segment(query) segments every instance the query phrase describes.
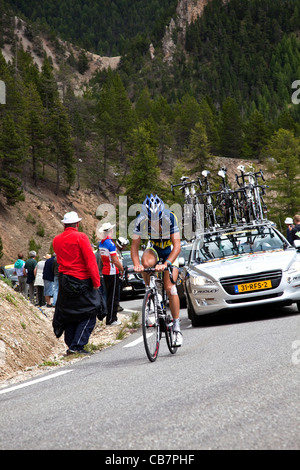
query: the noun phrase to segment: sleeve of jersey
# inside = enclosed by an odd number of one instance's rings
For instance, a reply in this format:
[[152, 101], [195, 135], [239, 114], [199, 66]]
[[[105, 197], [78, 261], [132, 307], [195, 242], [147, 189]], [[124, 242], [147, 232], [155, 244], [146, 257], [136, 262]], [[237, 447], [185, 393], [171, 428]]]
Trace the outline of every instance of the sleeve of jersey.
[[141, 236], [141, 230], [140, 221], [140, 217], [138, 217], [134, 222], [133, 234], [136, 235]]
[[111, 256], [113, 256], [117, 254], [116, 249], [116, 247], [112, 240], [108, 240], [107, 243], [107, 247], [109, 251]]
[[178, 233], [179, 231], [178, 221], [177, 218], [174, 213], [170, 213], [170, 234]]

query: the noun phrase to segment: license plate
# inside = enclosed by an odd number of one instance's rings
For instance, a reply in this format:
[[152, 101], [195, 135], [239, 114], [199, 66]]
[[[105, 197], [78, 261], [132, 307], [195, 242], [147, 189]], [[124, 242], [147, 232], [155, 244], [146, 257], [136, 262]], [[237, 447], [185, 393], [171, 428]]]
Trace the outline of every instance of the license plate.
[[235, 293], [242, 293], [251, 291], [264, 290], [262, 289], [272, 288], [272, 285], [271, 280], [263, 280], [265, 281], [254, 282], [242, 284], [234, 285]]

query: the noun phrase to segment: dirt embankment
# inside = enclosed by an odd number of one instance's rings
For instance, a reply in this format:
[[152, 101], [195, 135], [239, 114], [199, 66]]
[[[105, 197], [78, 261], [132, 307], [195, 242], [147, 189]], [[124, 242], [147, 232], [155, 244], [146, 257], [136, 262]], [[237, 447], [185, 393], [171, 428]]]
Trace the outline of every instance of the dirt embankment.
[[[34, 306], [20, 294], [16, 292], [4, 282], [0, 280], [0, 388], [35, 376], [46, 371], [56, 369], [67, 362], [73, 362], [82, 359], [81, 357], [66, 356], [66, 346], [62, 337], [57, 339], [53, 333], [52, 324], [54, 309], [40, 309]], [[101, 350], [115, 344], [135, 331], [137, 324], [132, 322], [130, 315], [118, 313], [118, 317], [122, 322], [121, 326], [106, 327], [105, 322], [97, 321], [96, 326], [90, 338], [88, 347], [90, 351]]]

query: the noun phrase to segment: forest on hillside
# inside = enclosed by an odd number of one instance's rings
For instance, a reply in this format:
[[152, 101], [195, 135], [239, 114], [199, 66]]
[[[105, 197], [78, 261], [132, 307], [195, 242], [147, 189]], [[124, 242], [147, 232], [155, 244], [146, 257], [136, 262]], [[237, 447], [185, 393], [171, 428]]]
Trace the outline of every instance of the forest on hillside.
[[[14, 204], [24, 197], [24, 189], [28, 183], [39, 186], [50, 180], [56, 193], [62, 193], [74, 188], [86, 187], [109, 198], [110, 193], [127, 195], [130, 203], [141, 202], [147, 193], [157, 192], [167, 201], [171, 201], [170, 182], [176, 183], [183, 174], [198, 175], [205, 168], [214, 169], [215, 156], [246, 159], [269, 165], [276, 177], [269, 183], [271, 195], [277, 194], [269, 203], [270, 215], [277, 221], [299, 212], [300, 202], [298, 183], [300, 152], [299, 106], [291, 102], [291, 83], [298, 78], [299, 48], [298, 30], [299, 16], [296, 9], [300, 0], [289, 1], [263, 2], [267, 9], [262, 15], [261, 2], [254, 0], [232, 0], [224, 7], [219, 0], [212, 0], [202, 17], [188, 30], [186, 39], [187, 61], [177, 59], [171, 67], [165, 64], [159, 56], [152, 62], [147, 55], [138, 55], [138, 49], [130, 49], [123, 59], [119, 70], [97, 73], [85, 88], [83, 96], [76, 96], [70, 82], [66, 81], [63, 97], [59, 92], [56, 75], [50, 58], [45, 56], [42, 69], [38, 69], [30, 54], [10, 34], [12, 25], [8, 15], [1, 17], [1, 32], [5, 31], [16, 53], [13, 61], [8, 63], [0, 53], [0, 79], [6, 83], [7, 97], [6, 105], [0, 105], [0, 190], [8, 204]], [[270, 68], [276, 73], [273, 78], [267, 73]], [[212, 179], [215, 188], [218, 183]], [[260, 74], [262, 82], [257, 81]]]
[[151, 37], [151, 41], [157, 43], [164, 33], [165, 26], [174, 14], [178, 1], [174, 0], [66, 0], [49, 0], [45, 3], [38, 0], [10, 0], [10, 4], [17, 8], [20, 13], [28, 19], [54, 31], [63, 39], [72, 42], [85, 49], [100, 55], [109, 56], [115, 56], [125, 54], [130, 45], [130, 41], [135, 38], [138, 42], [140, 36]]
[[187, 27], [184, 44], [179, 27], [173, 33], [173, 39], [176, 45], [173, 62], [164, 62], [160, 48], [155, 49], [155, 60], [150, 60], [147, 52], [147, 43], [132, 46], [122, 59], [119, 71], [126, 87], [130, 88], [134, 98], [146, 84], [152, 96], [163, 94], [169, 102], [174, 102], [188, 92], [199, 100], [204, 94], [211, 98], [218, 110], [229, 95], [236, 100], [243, 116], [248, 117], [256, 109], [269, 119], [276, 119], [279, 112], [288, 107], [296, 120], [300, 120], [299, 107], [291, 107], [292, 82], [300, 77], [300, 43], [299, 39], [300, 25], [300, 0], [267, 0], [263, 2], [259, 0], [231, 0], [225, 4], [220, 0], [211, 0], [206, 6], [202, 16]]

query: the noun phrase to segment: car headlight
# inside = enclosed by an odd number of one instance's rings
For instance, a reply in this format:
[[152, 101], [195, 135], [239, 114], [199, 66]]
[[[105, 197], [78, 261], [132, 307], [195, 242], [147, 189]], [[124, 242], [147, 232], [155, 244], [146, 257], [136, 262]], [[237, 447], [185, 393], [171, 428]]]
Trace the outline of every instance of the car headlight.
[[203, 286], [209, 284], [213, 284], [213, 281], [204, 276], [195, 276], [191, 275], [190, 277], [190, 281], [192, 285], [197, 286]]
[[132, 280], [135, 279], [135, 275], [133, 274], [129, 274], [127, 278], [128, 280]]

